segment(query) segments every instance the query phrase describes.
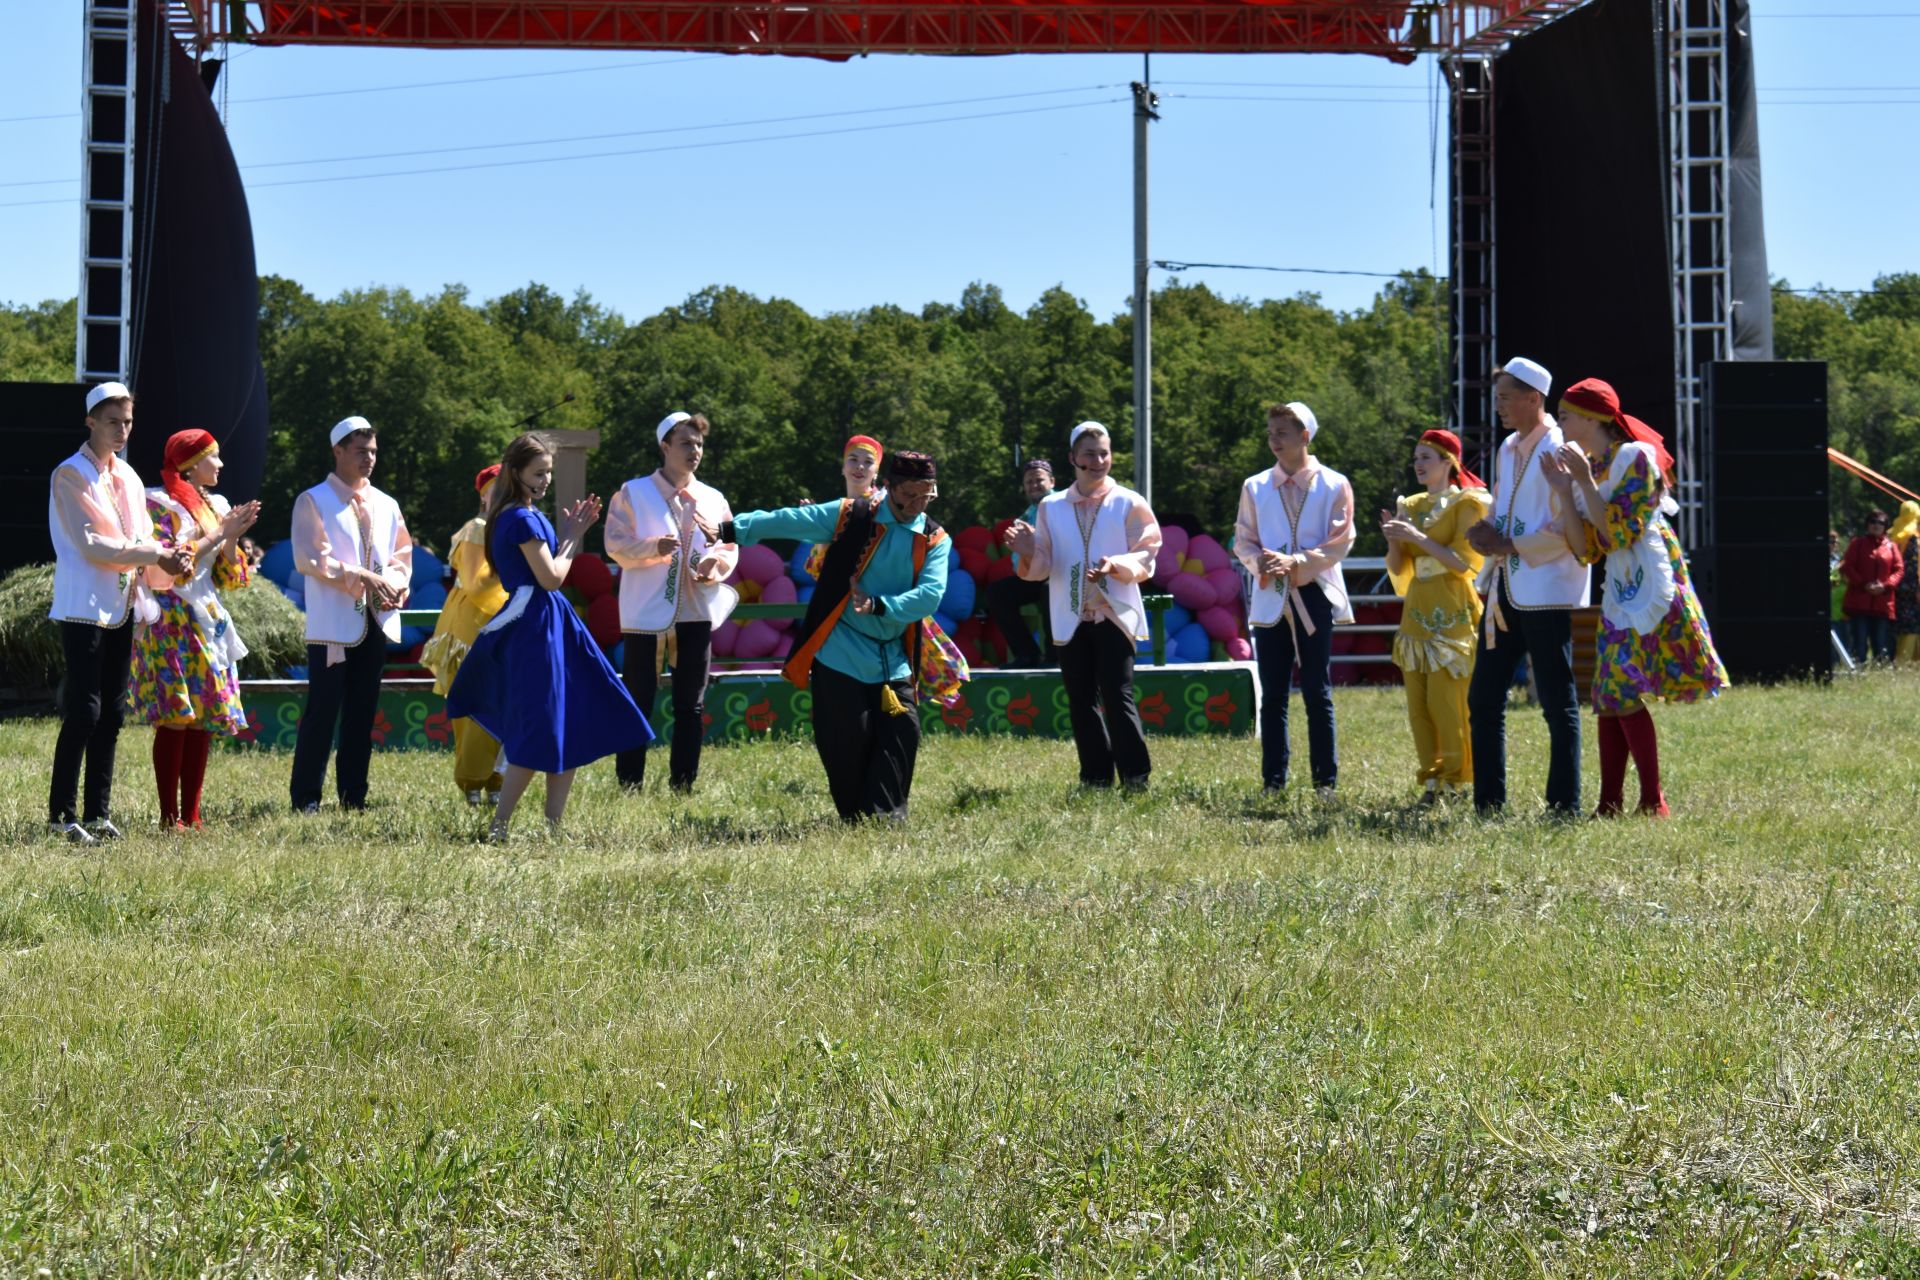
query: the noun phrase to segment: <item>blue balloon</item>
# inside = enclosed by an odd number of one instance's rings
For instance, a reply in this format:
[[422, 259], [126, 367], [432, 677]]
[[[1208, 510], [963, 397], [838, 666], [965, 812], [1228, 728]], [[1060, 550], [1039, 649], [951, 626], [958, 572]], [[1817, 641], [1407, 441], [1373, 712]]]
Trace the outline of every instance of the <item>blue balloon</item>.
[[306, 664], [289, 665], [285, 670], [285, 677], [290, 680], [308, 680], [308, 668]]
[[284, 539], [267, 549], [264, 553], [259, 567], [261, 574], [274, 583], [284, 588], [299, 577], [294, 565], [293, 547], [290, 539]]
[[1171, 637], [1169, 659], [1182, 662], [1204, 662], [1210, 653], [1212, 643], [1204, 628], [1198, 623], [1190, 623]]
[[1162, 616], [1164, 633], [1170, 638], [1195, 621], [1191, 611], [1178, 604], [1172, 604]]
[[938, 612], [951, 618], [966, 619], [972, 616], [977, 598], [977, 585], [970, 574], [952, 563], [949, 572], [946, 590], [941, 600]]
[[799, 584], [812, 584], [815, 580], [814, 576], [808, 573], [805, 567], [815, 544], [803, 543], [796, 548], [789, 562], [789, 575]]
[[816, 584], [810, 580], [796, 587], [796, 601], [803, 604], [810, 602], [816, 590]]
[[437, 609], [444, 606], [447, 592], [442, 580], [436, 576], [423, 580], [417, 564], [413, 580], [415, 585], [411, 591], [406, 607], [410, 609]]
[[[443, 561], [426, 548], [416, 545], [413, 552], [411, 578], [411, 596], [416, 601], [430, 583], [439, 588], [447, 574], [447, 567]], [[407, 607], [435, 607], [422, 604], [411, 604]]]
[[389, 653], [397, 653], [425, 643], [432, 633], [430, 628], [416, 625], [402, 626], [400, 642], [388, 644]]
[[612, 650], [608, 655], [608, 660], [617, 672], [624, 670], [624, 640], [616, 643]]
[[305, 611], [305, 578], [296, 574], [294, 579], [290, 583], [282, 584], [276, 584], [277, 589], [301, 610]]
[[934, 620], [950, 639], [957, 631], [958, 624], [952, 617], [940, 612], [936, 612]]

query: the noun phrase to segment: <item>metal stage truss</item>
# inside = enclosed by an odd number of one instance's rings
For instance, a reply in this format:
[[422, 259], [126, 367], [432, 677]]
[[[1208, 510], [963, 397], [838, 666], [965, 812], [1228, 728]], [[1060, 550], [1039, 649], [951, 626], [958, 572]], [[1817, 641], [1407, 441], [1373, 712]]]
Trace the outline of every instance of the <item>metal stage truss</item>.
[[1453, 428], [1461, 438], [1470, 466], [1486, 471], [1493, 455], [1495, 434], [1491, 402], [1497, 326], [1495, 233], [1494, 128], [1495, 58], [1488, 53], [1449, 56], [1444, 63], [1451, 99], [1450, 192], [1451, 263], [1448, 283]]
[[76, 337], [76, 370], [80, 381], [122, 380], [129, 366], [133, 281], [133, 200], [136, 118], [134, 85], [137, 27], [131, 0], [86, 0], [84, 15], [81, 238], [80, 243], [79, 316]]
[[1586, 0], [1160, 0], [1142, 4], [1099, 0], [835, 0], [782, 3], [765, 0], [171, 0], [175, 30], [204, 48], [228, 39], [260, 44], [359, 44], [455, 47], [635, 48], [844, 57], [865, 53], [1218, 52], [1374, 53], [1408, 62], [1419, 53], [1497, 48], [1582, 5]]

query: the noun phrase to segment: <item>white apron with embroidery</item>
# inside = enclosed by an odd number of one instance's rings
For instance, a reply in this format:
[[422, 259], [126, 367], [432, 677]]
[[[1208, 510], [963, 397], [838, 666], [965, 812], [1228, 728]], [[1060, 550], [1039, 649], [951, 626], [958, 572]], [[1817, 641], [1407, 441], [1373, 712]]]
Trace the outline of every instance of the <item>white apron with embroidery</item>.
[[[1602, 618], [1613, 628], [1643, 634], [1653, 631], [1665, 618], [1678, 590], [1662, 532], [1668, 517], [1679, 509], [1671, 496], [1663, 496], [1659, 507], [1637, 540], [1627, 548], [1610, 550], [1604, 563], [1605, 587], [1601, 608]], [[1654, 469], [1651, 449], [1635, 441], [1620, 446], [1606, 476], [1595, 479], [1604, 507], [1625, 475], [1635, 450], [1646, 456], [1649, 470]], [[1575, 485], [1572, 496], [1583, 515], [1590, 515], [1583, 490]], [[1596, 528], [1604, 527], [1604, 516], [1591, 519]]]

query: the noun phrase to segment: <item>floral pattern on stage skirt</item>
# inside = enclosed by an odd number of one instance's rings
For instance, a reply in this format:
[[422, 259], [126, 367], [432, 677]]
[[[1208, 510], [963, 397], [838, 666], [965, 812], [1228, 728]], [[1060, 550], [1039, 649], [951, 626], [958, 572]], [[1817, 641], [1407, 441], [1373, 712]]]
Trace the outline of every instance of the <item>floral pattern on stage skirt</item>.
[[[208, 730], [228, 736], [240, 734], [247, 727], [235, 665], [219, 670], [210, 658], [201, 622], [180, 595], [170, 591], [153, 593], [162, 615], [154, 625], [136, 627], [129, 681], [137, 713], [151, 726]], [[212, 625], [232, 626], [230, 617], [215, 605], [219, 615]]]

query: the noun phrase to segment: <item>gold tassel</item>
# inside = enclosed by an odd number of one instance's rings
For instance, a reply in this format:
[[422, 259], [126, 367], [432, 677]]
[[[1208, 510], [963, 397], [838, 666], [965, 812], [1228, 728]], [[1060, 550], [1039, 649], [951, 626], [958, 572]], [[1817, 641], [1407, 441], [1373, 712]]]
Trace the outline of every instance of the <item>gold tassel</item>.
[[890, 684], [884, 684], [881, 702], [882, 708], [888, 715], [902, 715], [908, 713], [908, 707], [900, 701]]

